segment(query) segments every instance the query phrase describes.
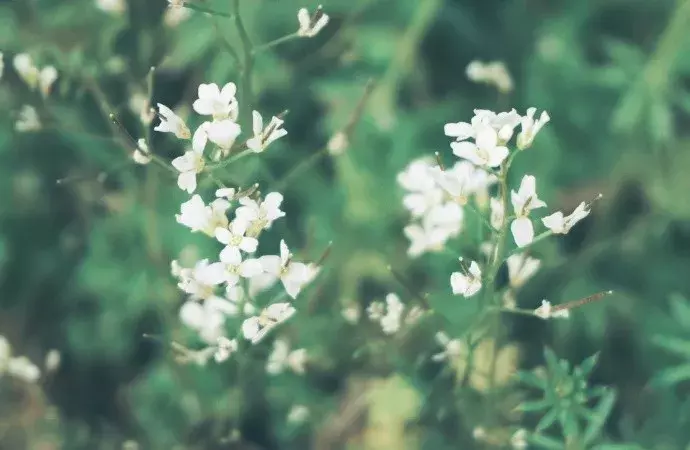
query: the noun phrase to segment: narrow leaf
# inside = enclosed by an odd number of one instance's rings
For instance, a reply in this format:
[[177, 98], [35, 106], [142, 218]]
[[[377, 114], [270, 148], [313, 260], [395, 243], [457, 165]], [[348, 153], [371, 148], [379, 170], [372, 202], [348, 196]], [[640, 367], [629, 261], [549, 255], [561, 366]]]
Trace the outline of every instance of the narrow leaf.
[[609, 390], [601, 399], [593, 411], [590, 419], [585, 429], [584, 436], [584, 440], [585, 444], [589, 445], [593, 442], [595, 438], [599, 436], [615, 403], [616, 397], [616, 392], [613, 390]]

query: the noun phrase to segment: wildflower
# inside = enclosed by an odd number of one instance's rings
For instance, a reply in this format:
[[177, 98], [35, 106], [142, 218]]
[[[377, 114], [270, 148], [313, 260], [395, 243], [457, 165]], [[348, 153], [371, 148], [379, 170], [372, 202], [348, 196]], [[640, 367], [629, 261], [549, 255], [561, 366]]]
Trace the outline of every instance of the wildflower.
[[294, 405], [290, 410], [287, 416], [287, 421], [294, 424], [299, 424], [304, 422], [309, 419], [310, 411], [306, 406], [302, 405]]
[[516, 431], [510, 438], [510, 443], [511, 447], [515, 450], [523, 450], [527, 448], [527, 430], [521, 428]]
[[55, 372], [59, 368], [61, 360], [61, 355], [59, 351], [55, 349], [51, 349], [46, 355], [44, 364], [47, 372]]
[[270, 192], [261, 203], [247, 197], [240, 198], [238, 202], [242, 205], [235, 211], [236, 217], [242, 219], [250, 224], [250, 235], [256, 235], [263, 229], [269, 229], [274, 221], [286, 215], [280, 208], [283, 198], [282, 194], [275, 192]]
[[209, 262], [206, 258], [197, 262], [193, 268], [179, 268], [176, 276], [178, 279], [178, 288], [190, 295], [192, 300], [204, 300], [209, 299], [215, 296], [214, 288], [219, 282], [209, 278], [207, 274]]
[[413, 217], [421, 217], [431, 209], [442, 202], [443, 198], [443, 191], [439, 188], [435, 179], [435, 169], [429, 160], [423, 158], [414, 161], [408, 165], [404, 171], [398, 174], [397, 179], [398, 183], [408, 192], [403, 198], [403, 204], [405, 208], [409, 210]]
[[299, 24], [299, 28], [296, 34], [301, 37], [306, 37], [310, 38], [315, 36], [329, 23], [329, 16], [323, 12], [321, 4], [319, 5], [312, 17], [309, 15], [309, 11], [304, 7], [299, 10], [297, 15]]
[[177, 222], [189, 228], [193, 232], [201, 231], [209, 236], [214, 236], [216, 229], [228, 226], [228, 221], [226, 213], [230, 206], [230, 202], [225, 199], [220, 198], [215, 200], [208, 205], [205, 205], [201, 197], [197, 194], [192, 196], [189, 200], [181, 205], [181, 213], [176, 215]]
[[542, 300], [541, 306], [534, 310], [534, 314], [539, 317], [543, 319], [556, 318], [569, 318], [569, 312], [567, 309], [559, 310], [554, 310], [554, 309], [548, 300]]
[[215, 236], [218, 241], [228, 247], [243, 251], [248, 253], [252, 253], [256, 251], [258, 245], [258, 241], [256, 238], [245, 236], [248, 224], [242, 220], [236, 219], [226, 227], [220, 227], [215, 229]]
[[96, 0], [96, 4], [98, 8], [105, 12], [118, 15], [122, 15], [126, 10], [127, 6], [126, 0]]
[[470, 123], [463, 122], [453, 123], [449, 123], [444, 126], [444, 132], [448, 137], [453, 137], [459, 142], [471, 138], [476, 138], [478, 129], [482, 125], [487, 125], [496, 131], [499, 140], [503, 142], [509, 141], [513, 134], [515, 127], [521, 122], [521, 117], [514, 108], [510, 111], [497, 113], [489, 110], [474, 109], [475, 114]]
[[292, 256], [284, 240], [280, 241], [280, 256], [274, 255], [268, 255], [260, 257], [259, 260], [264, 272], [274, 278], [274, 280], [280, 279], [288, 295], [293, 298], [296, 298], [303, 286], [310, 282], [314, 275], [313, 270], [306, 264], [293, 261]]
[[214, 300], [213, 307], [223, 312], [230, 317], [236, 317], [240, 312], [240, 305], [242, 305], [242, 315], [249, 316], [255, 314], [256, 309], [252, 303], [250, 303], [249, 298], [242, 287], [238, 285], [226, 286], [225, 293], [225, 301], [221, 303]]
[[192, 145], [195, 150], [202, 152], [209, 140], [218, 146], [225, 154], [232, 147], [236, 139], [241, 134], [241, 128], [237, 123], [230, 119], [224, 119], [212, 122], [205, 122], [197, 128], [192, 139]]
[[520, 150], [523, 150], [531, 146], [536, 135], [546, 123], [550, 122], [550, 117], [546, 111], [542, 111], [539, 119], [535, 121], [533, 117], [536, 112], [536, 108], [529, 108], [526, 115], [521, 120], [521, 131], [518, 136], [517, 141], [517, 145]]
[[450, 339], [444, 332], [437, 332], [435, 336], [436, 341], [443, 347], [443, 351], [432, 356], [432, 360], [437, 361], [442, 361], [447, 360], [452, 361], [462, 356], [462, 344], [460, 340], [456, 339]]
[[246, 144], [249, 149], [256, 153], [262, 153], [270, 143], [288, 134], [286, 130], [282, 128], [283, 120], [274, 116], [264, 130], [262, 117], [258, 111], [253, 111], [253, 129], [254, 137], [247, 140]]
[[35, 108], [31, 106], [27, 105], [23, 105], [19, 111], [17, 119], [15, 123], [15, 130], [19, 132], [26, 132], [39, 131], [42, 127], [38, 114]]
[[178, 2], [181, 4], [178, 8], [171, 3], [170, 7], [165, 10], [163, 17], [163, 23], [168, 27], [172, 28], [176, 27], [181, 23], [186, 20], [191, 16], [191, 11], [183, 7], [183, 2]]
[[474, 82], [480, 83], [484, 83], [495, 86], [501, 93], [506, 93], [512, 91], [513, 87], [513, 81], [504, 63], [500, 61], [485, 63], [481, 61], [472, 61], [466, 68], [467, 78]]
[[348, 148], [349, 144], [349, 140], [347, 135], [344, 131], [339, 131], [334, 134], [329, 140], [327, 144], [327, 148], [329, 153], [334, 156], [340, 155]]
[[389, 293], [385, 298], [386, 306], [386, 313], [380, 319], [380, 323], [382, 330], [385, 334], [393, 334], [400, 330], [402, 314], [404, 310], [404, 306], [397, 295], [393, 293]]
[[240, 252], [238, 248], [231, 246], [227, 246], [220, 252], [220, 262], [209, 265], [205, 272], [204, 276], [213, 284], [218, 284], [224, 281], [229, 286], [235, 286], [240, 280], [240, 278], [251, 278], [259, 274], [263, 271], [262, 264], [256, 259], [247, 259], [243, 260]]
[[242, 325], [242, 331], [245, 338], [249, 340], [254, 344], [260, 342], [266, 335], [269, 332], [278, 325], [289, 319], [297, 310], [288, 303], [277, 303], [269, 306], [261, 311], [260, 315], [251, 317], [245, 320]]
[[215, 193], [216, 197], [221, 198], [222, 198], [229, 200], [233, 200], [237, 191], [233, 188], [218, 188]]
[[159, 117], [161, 122], [158, 126], [153, 129], [156, 131], [174, 133], [177, 138], [182, 139], [189, 139], [191, 136], [191, 132], [183, 120], [178, 116], [168, 107], [158, 102]]
[[180, 172], [177, 182], [179, 188], [191, 194], [196, 190], [197, 184], [196, 175], [203, 171], [205, 164], [202, 152], [193, 149], [185, 152], [185, 154], [172, 160], [173, 167]]
[[214, 358], [216, 362], [220, 363], [226, 360], [238, 349], [238, 345], [237, 340], [233, 339], [231, 340], [223, 336], [219, 336], [216, 342], [216, 350], [214, 354]]
[[40, 70], [34, 63], [30, 55], [24, 53], [16, 55], [13, 60], [13, 65], [19, 76], [27, 85], [32, 90], [38, 87], [43, 97], [48, 97], [53, 84], [58, 76], [57, 70], [52, 66], [47, 66]]
[[469, 196], [476, 192], [484, 190], [497, 181], [496, 177], [479, 168], [467, 161], [458, 161], [453, 167], [447, 170], [443, 170], [437, 167], [432, 169], [431, 173], [436, 183], [460, 205], [464, 205], [468, 202]]
[[273, 351], [269, 356], [266, 366], [266, 371], [273, 375], [283, 373], [288, 367], [294, 374], [303, 374], [305, 371], [305, 365], [307, 361], [307, 354], [305, 349], [299, 349], [291, 351], [289, 344], [285, 340], [277, 339], [274, 343]]
[[497, 132], [490, 126], [480, 121], [475, 128], [476, 134], [474, 143], [466, 141], [456, 142], [451, 142], [451, 147], [455, 155], [468, 160], [477, 166], [499, 167], [508, 155], [509, 152], [506, 146], [499, 145], [499, 137]]
[[528, 216], [531, 210], [547, 206], [544, 202], [538, 198], [536, 191], [536, 181], [534, 176], [529, 175], [525, 175], [522, 180], [518, 191], [511, 191], [511, 201], [515, 212], [516, 218], [511, 224], [511, 229], [515, 242], [519, 247], [523, 247], [531, 243], [534, 237], [534, 231], [532, 223]]
[[520, 287], [539, 270], [541, 263], [538, 259], [533, 258], [523, 253], [518, 253], [508, 257], [506, 261], [508, 270], [510, 286], [514, 289], [516, 289]]
[[[476, 294], [482, 288], [481, 270], [479, 266], [475, 261], [471, 261], [468, 269], [461, 272], [455, 272], [451, 274], [450, 281], [453, 294], [460, 294], [467, 298], [468, 298]], [[463, 260], [461, 257], [460, 259], [461, 263]]]
[[198, 89], [198, 99], [194, 101], [193, 106], [194, 111], [201, 115], [209, 115], [213, 116], [214, 120], [221, 120], [229, 118], [234, 121], [237, 117], [238, 109], [238, 105], [235, 97], [237, 90], [235, 83], [229, 82], [221, 89], [216, 83], [205, 84], [201, 84]]
[[149, 163], [153, 159], [145, 139], [139, 139], [137, 143], [139, 147], [137, 147], [132, 155], [133, 160], [138, 164], [145, 165]]
[[58, 77], [58, 73], [55, 67], [51, 66], [45, 66], [40, 72], [38, 80], [39, 89], [41, 93], [44, 98], [48, 96], [51, 92], [52, 86]]
[[186, 326], [196, 331], [203, 340], [209, 344], [214, 344], [223, 335], [224, 331], [225, 316], [221, 311], [207, 306], [205, 302], [203, 304], [192, 300], [187, 300], [182, 306], [179, 311], [179, 317], [181, 322]]
[[33, 383], [37, 381], [40, 376], [40, 369], [25, 356], [21, 356], [19, 357], [11, 358], [6, 367], [7, 373], [28, 383]]
[[342, 309], [341, 314], [345, 321], [351, 324], [355, 324], [359, 321], [361, 314], [361, 310], [358, 304], [354, 303]]
[[542, 219], [543, 224], [554, 233], [559, 234], [567, 234], [574, 225], [586, 217], [590, 214], [590, 210], [585, 202], [581, 202], [575, 210], [570, 215], [566, 216], [561, 212], [559, 211], [548, 216]]
[[405, 317], [405, 325], [412, 325], [418, 321], [426, 312], [421, 306], [415, 305], [410, 308], [407, 313]]
[[404, 234], [411, 241], [407, 251], [408, 256], [415, 258], [424, 253], [431, 251], [441, 251], [445, 243], [451, 236], [451, 230], [445, 229], [438, 227], [426, 227], [422, 224], [412, 224], [407, 226], [403, 230]]
[[498, 199], [492, 197], [490, 200], [490, 224], [494, 229], [499, 230], [503, 227], [504, 219], [505, 221], [505, 210], [502, 202]]
[[141, 92], [136, 92], [129, 97], [128, 106], [133, 113], [138, 115], [140, 120], [143, 124], [148, 126], [153, 120], [155, 116], [155, 110], [151, 108], [149, 98]]

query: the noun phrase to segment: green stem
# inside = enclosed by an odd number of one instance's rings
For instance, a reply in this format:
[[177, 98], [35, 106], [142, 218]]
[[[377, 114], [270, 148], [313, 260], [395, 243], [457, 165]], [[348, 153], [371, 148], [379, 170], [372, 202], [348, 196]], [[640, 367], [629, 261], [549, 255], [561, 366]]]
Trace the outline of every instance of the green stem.
[[549, 230], [543, 232], [536, 237], [528, 244], [522, 247], [518, 247], [507, 253], [504, 260], [509, 257], [515, 254], [525, 252], [533, 246], [542, 241], [554, 235], [553, 231]]
[[235, 62], [238, 67], [241, 67], [242, 63], [239, 55], [235, 49], [230, 43], [220, 29], [217, 19], [212, 21], [216, 33], [218, 37], [221, 41], [223, 47], [231, 56]]
[[214, 164], [206, 164], [206, 170], [211, 171], [225, 167], [245, 157], [254, 153], [251, 149], [246, 149], [242, 151], [234, 156]]
[[218, 11], [195, 4], [187, 2], [184, 3], [184, 7], [192, 10], [217, 16], [229, 18], [233, 18], [233, 14]]
[[253, 53], [253, 46], [250, 38], [243, 21], [240, 12], [240, 0], [233, 0], [234, 19], [242, 45], [243, 55], [244, 59], [242, 73], [242, 90], [241, 101], [243, 104], [242, 112], [246, 117], [245, 122], [246, 126], [251, 127], [252, 119], [252, 106], [253, 102], [252, 83], [252, 73], [254, 60]]
[[485, 215], [475, 208], [475, 206], [468, 202], [465, 206], [478, 216], [477, 217], [481, 219], [483, 225], [485, 225], [489, 230], [490, 231], [495, 233], [498, 232], [491, 224], [489, 220], [485, 217]]
[[287, 35], [260, 45], [256, 47], [252, 50], [252, 53], [255, 54], [261, 51], [264, 51], [272, 48], [300, 37], [297, 33], [292, 33]]

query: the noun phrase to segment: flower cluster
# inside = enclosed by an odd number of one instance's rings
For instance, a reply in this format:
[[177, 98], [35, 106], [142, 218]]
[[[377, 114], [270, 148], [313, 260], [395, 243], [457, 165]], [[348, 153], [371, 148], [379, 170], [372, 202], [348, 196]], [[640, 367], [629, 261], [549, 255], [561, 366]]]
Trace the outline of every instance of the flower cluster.
[[12, 356], [12, 349], [10, 344], [5, 337], [0, 336], [0, 378], [6, 374], [30, 383], [36, 382], [40, 376], [40, 369], [25, 356]]
[[513, 90], [514, 84], [509, 72], [504, 63], [500, 61], [496, 61], [485, 63], [481, 61], [473, 61], [466, 67], [466, 72], [468, 79], [476, 83], [484, 83], [495, 87], [500, 93], [507, 93]]
[[[292, 316], [296, 311], [290, 302], [277, 302], [261, 308], [254, 304], [256, 295], [280, 282], [289, 298], [295, 299], [305, 285], [318, 274], [317, 266], [296, 261], [284, 240], [280, 241], [279, 251], [274, 255], [256, 256], [260, 237], [277, 220], [286, 215], [281, 209], [283, 197], [279, 192], [271, 192], [262, 197], [255, 185], [244, 191], [226, 187], [217, 189], [213, 200], [207, 204], [199, 193], [182, 203], [175, 220], [195, 233], [202, 233], [218, 242], [220, 249], [216, 262], [204, 259], [198, 261], [191, 267], [181, 267], [177, 261], [172, 262], [172, 273], [178, 280], [178, 287], [189, 296], [180, 310], [181, 321], [190, 328], [198, 332], [201, 338], [215, 349], [215, 353], [207, 352], [206, 357], [214, 356], [218, 362], [226, 359], [239, 347], [236, 340], [225, 336], [225, 322], [228, 317], [239, 317], [242, 321], [239, 335], [256, 344], [272, 329]], [[202, 84], [198, 91], [198, 99], [193, 102], [193, 110], [203, 116], [210, 116], [192, 134], [185, 121], [164, 105], [157, 105], [161, 123], [155, 127], [156, 131], [174, 134], [179, 139], [192, 141], [192, 148], [171, 162], [178, 173], [178, 187], [191, 194], [197, 190], [197, 177], [210, 163], [204, 156], [204, 149], [211, 143], [216, 146], [215, 159], [225, 158], [235, 151], [234, 144], [241, 131], [237, 121], [239, 106], [235, 97], [236, 87], [232, 82], [220, 88], [217, 84]], [[254, 136], [245, 141], [244, 150], [253, 153], [260, 153], [272, 142], [287, 133], [281, 128], [283, 121], [275, 116], [265, 128], [261, 114], [253, 111]], [[144, 163], [150, 160], [150, 152], [143, 141], [134, 157]]]
[[397, 333], [403, 324], [410, 325], [416, 322], [424, 313], [424, 309], [418, 306], [414, 306], [406, 310], [405, 306], [397, 295], [393, 293], [389, 293], [386, 297], [385, 302], [376, 301], [371, 303], [367, 309], [367, 314], [369, 319], [379, 324], [384, 334], [391, 335]]
[[[38, 91], [44, 99], [49, 96], [53, 86], [58, 77], [57, 69], [53, 66], [49, 65], [39, 68], [34, 62], [31, 56], [26, 53], [21, 53], [14, 56], [13, 61], [13, 66], [18, 76], [26, 85], [32, 91]], [[42, 126], [38, 113], [34, 107], [30, 105], [23, 105], [18, 112], [14, 127], [17, 132], [29, 132], [41, 130]], [[3, 54], [0, 52], [0, 79], [4, 70]]]

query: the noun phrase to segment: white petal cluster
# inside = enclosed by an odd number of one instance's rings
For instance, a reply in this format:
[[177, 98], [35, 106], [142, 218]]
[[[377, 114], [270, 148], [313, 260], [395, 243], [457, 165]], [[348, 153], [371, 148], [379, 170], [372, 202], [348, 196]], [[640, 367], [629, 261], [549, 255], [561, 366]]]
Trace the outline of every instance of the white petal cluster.
[[287, 134], [286, 130], [282, 128], [284, 121], [279, 118], [274, 116], [268, 124], [264, 128], [263, 119], [260, 113], [256, 111], [253, 111], [253, 130], [254, 136], [248, 140], [246, 144], [249, 149], [256, 153], [260, 153], [264, 151], [268, 145]]
[[282, 373], [289, 369], [294, 373], [300, 375], [305, 373], [305, 368], [307, 360], [307, 353], [305, 349], [300, 349], [292, 350], [288, 342], [282, 339], [277, 339], [274, 343], [273, 349], [266, 363], [266, 369], [267, 373], [274, 375]]
[[461, 271], [452, 273], [450, 278], [450, 282], [453, 294], [460, 295], [468, 298], [474, 295], [480, 291], [482, 286], [482, 273], [480, 268], [476, 261], [471, 261], [469, 266], [464, 266], [464, 262], [463, 258], [460, 258], [461, 267], [463, 266]]
[[443, 351], [433, 355], [431, 360], [438, 361], [448, 361], [452, 362], [463, 356], [464, 349], [463, 344], [459, 339], [450, 339], [444, 332], [437, 332], [435, 335], [436, 342], [443, 347]]
[[531, 257], [524, 253], [516, 253], [507, 258], [506, 262], [508, 270], [509, 284], [512, 289], [518, 289], [524, 285], [539, 269], [541, 265], [541, 261]]
[[35, 108], [29, 105], [23, 105], [19, 111], [14, 127], [17, 132], [30, 132], [37, 131], [41, 130], [42, 126], [40, 119], [37, 112]]
[[371, 303], [367, 309], [367, 314], [370, 320], [379, 323], [384, 334], [391, 335], [399, 331], [403, 324], [410, 325], [416, 322], [425, 312], [421, 307], [414, 306], [406, 310], [405, 306], [397, 295], [393, 293], [389, 293], [385, 298], [385, 302], [376, 301]]
[[539, 317], [545, 320], [552, 318], [569, 318], [569, 313], [568, 309], [554, 310], [554, 308], [548, 300], [542, 300], [541, 306], [534, 310], [534, 314]]
[[511, 76], [507, 68], [503, 62], [499, 61], [495, 61], [486, 63], [481, 61], [473, 61], [466, 67], [466, 74], [468, 79], [476, 83], [484, 83], [495, 87], [500, 93], [507, 93], [513, 90], [514, 84]]
[[329, 16], [323, 12], [321, 4], [319, 5], [313, 15], [310, 15], [308, 10], [305, 8], [301, 8], [298, 12], [297, 16], [299, 24], [299, 28], [297, 32], [298, 36], [310, 38], [315, 36], [329, 23]]
[[590, 210], [588, 206], [585, 202], [581, 202], [575, 210], [570, 215], [566, 216], [561, 212], [559, 211], [548, 216], [542, 219], [543, 224], [555, 234], [567, 234], [574, 225], [586, 217], [590, 214]]
[[101, 10], [107, 13], [115, 15], [121, 15], [125, 13], [127, 9], [127, 4], [126, 0], [96, 0], [96, 6]]
[[12, 356], [12, 348], [9, 342], [4, 336], [0, 336], [0, 378], [5, 375], [11, 376], [29, 383], [34, 383], [40, 378], [40, 369], [25, 356]]
[[38, 88], [43, 97], [47, 97], [50, 93], [53, 85], [58, 77], [58, 73], [55, 67], [50, 65], [44, 67], [40, 69], [35, 65], [30, 55], [26, 53], [20, 53], [15, 56], [13, 60], [13, 66], [19, 76], [31, 90]]
[[522, 180], [518, 191], [511, 191], [511, 200], [514, 211], [515, 217], [511, 224], [511, 232], [516, 243], [519, 247], [523, 247], [531, 243], [534, 238], [534, 230], [533, 225], [529, 216], [530, 211], [539, 208], [545, 207], [546, 203], [539, 199], [536, 192], [536, 180], [534, 176], [530, 175], [525, 175]]

